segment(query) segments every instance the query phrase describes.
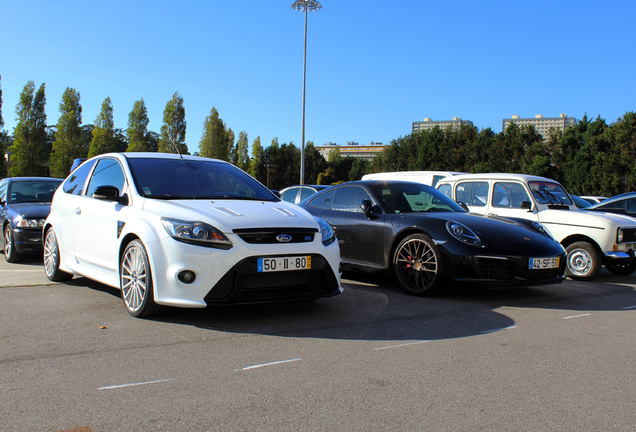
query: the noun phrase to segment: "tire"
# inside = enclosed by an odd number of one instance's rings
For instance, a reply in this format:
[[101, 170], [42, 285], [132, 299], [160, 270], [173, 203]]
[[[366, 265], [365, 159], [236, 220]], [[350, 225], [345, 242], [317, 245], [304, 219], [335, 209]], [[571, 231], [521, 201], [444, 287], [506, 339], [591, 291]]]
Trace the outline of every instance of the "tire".
[[439, 251], [430, 237], [423, 234], [413, 234], [402, 240], [396, 249], [393, 258], [393, 270], [396, 278], [402, 289], [412, 295], [424, 296], [433, 295], [439, 292], [442, 288], [442, 277], [440, 263], [440, 256]]
[[632, 274], [636, 269], [636, 259], [633, 258], [629, 260], [619, 260], [606, 259], [605, 266], [607, 270], [616, 275], [623, 275], [623, 276]]
[[566, 275], [572, 279], [581, 280], [591, 280], [597, 275], [601, 267], [602, 262], [601, 255], [594, 246], [587, 242], [575, 242], [566, 248], [567, 255], [566, 260]]
[[50, 280], [56, 282], [60, 282], [69, 280], [74, 276], [59, 269], [60, 259], [59, 247], [55, 233], [53, 228], [49, 228], [46, 232], [44, 239], [44, 268], [46, 277]]
[[5, 260], [10, 263], [16, 263], [22, 261], [25, 256], [17, 251], [15, 245], [13, 233], [10, 224], [6, 224], [4, 231], [4, 252]]
[[153, 285], [150, 263], [145, 248], [140, 240], [133, 240], [127, 246], [121, 258], [119, 273], [120, 273], [120, 285], [123, 303], [129, 313], [133, 316], [141, 318], [146, 318], [157, 315], [161, 311], [161, 307], [154, 302]]

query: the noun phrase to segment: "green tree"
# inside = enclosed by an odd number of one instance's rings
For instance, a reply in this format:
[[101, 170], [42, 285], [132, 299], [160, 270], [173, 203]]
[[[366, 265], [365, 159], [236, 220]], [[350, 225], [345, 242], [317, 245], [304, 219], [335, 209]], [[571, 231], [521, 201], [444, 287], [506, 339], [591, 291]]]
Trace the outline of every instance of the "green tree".
[[308, 141], [305, 146], [305, 184], [317, 184], [319, 174], [327, 169], [327, 162], [317, 149], [312, 141]]
[[140, 100], [135, 102], [132, 110], [129, 114], [128, 124], [128, 128], [126, 132], [128, 143], [127, 152], [148, 152], [157, 151], [155, 146], [153, 151], [153, 145], [150, 139], [148, 129], [149, 120], [146, 106], [143, 98]]
[[239, 138], [236, 145], [236, 157], [233, 163], [240, 168], [248, 172], [250, 163], [249, 152], [249, 145], [247, 133], [243, 131], [239, 133]]
[[117, 151], [117, 142], [115, 136], [115, 132], [113, 116], [113, 108], [111, 100], [108, 96], [102, 104], [100, 113], [95, 121], [95, 126], [92, 132], [92, 139], [87, 157], [92, 157], [98, 155], [107, 153]]
[[85, 156], [83, 143], [81, 135], [82, 109], [80, 102], [80, 94], [74, 89], [67, 87], [62, 96], [62, 100], [59, 105], [59, 110], [61, 114], [57, 126], [57, 130], [50, 157], [50, 172], [52, 176], [62, 178], [66, 177], [70, 171], [74, 159]]
[[233, 130], [229, 128], [224, 124], [226, 130], [225, 137], [228, 155], [228, 161], [235, 165], [237, 164], [238, 158], [237, 149], [235, 143], [235, 134]]
[[14, 132], [14, 141], [9, 150], [11, 157], [9, 170], [9, 175], [13, 177], [20, 176], [41, 176], [47, 174], [47, 163], [48, 155], [46, 147], [47, 130], [45, 108], [46, 100], [44, 83], [35, 92], [35, 85], [33, 81], [28, 81], [20, 95], [20, 99], [16, 107], [16, 119], [17, 123]]
[[7, 138], [8, 135], [3, 128], [5, 124], [2, 115], [2, 97], [1, 78], [0, 74], [0, 178], [6, 177], [5, 149], [6, 148], [8, 139]]
[[265, 151], [262, 146], [261, 141], [259, 135], [253, 142], [252, 146], [249, 173], [251, 175], [264, 184], [267, 185], [267, 168], [265, 162]]
[[161, 136], [158, 145], [158, 151], [166, 153], [176, 153], [175, 148], [177, 148], [179, 154], [188, 154], [188, 148], [185, 141], [187, 124], [185, 118], [185, 110], [183, 104], [183, 99], [179, 93], [175, 91], [171, 100], [167, 102], [163, 115], [163, 124], [161, 127]]
[[228, 161], [228, 147], [226, 139], [226, 133], [225, 126], [222, 120], [220, 119], [218, 111], [213, 107], [204, 121], [203, 135], [199, 143], [200, 155], [203, 157], [215, 158]]

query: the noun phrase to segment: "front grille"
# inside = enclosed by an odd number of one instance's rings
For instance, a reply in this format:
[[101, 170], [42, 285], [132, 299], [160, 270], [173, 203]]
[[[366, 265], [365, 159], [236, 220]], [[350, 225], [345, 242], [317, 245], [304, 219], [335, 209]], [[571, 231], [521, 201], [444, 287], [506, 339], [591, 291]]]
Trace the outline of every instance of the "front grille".
[[[554, 278], [561, 274], [564, 268], [565, 262], [565, 257], [561, 257], [561, 264], [559, 268], [550, 269], [530, 270], [527, 266], [527, 259], [521, 259], [517, 261], [509, 259], [504, 259], [485, 257], [476, 257], [479, 277], [483, 279], [500, 280], [515, 280], [540, 281]], [[526, 265], [521, 265], [522, 261]]]
[[316, 298], [338, 294], [339, 290], [337, 279], [324, 257], [320, 255], [312, 255], [312, 270], [283, 271], [279, 272], [257, 272], [257, 257], [248, 258], [235, 265], [207, 294], [204, 299], [208, 304], [223, 303], [240, 303], [263, 302]]
[[636, 242], [636, 228], [621, 228], [621, 231], [623, 235], [623, 239], [621, 243], [632, 243]]
[[314, 235], [318, 230], [314, 228], [266, 228], [244, 229], [236, 229], [232, 231], [236, 234], [244, 241], [251, 244], [272, 244], [281, 243], [281, 241], [277, 240], [277, 236], [284, 234], [291, 236], [291, 240], [283, 243], [297, 243], [310, 242], [314, 240]]

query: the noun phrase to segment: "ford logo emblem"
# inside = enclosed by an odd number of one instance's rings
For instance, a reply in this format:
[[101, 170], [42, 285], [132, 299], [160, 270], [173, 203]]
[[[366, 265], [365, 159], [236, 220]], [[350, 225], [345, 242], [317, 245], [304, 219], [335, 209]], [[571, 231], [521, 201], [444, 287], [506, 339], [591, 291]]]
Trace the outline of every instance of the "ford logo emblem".
[[284, 243], [288, 242], [292, 240], [292, 236], [288, 234], [281, 234], [275, 237], [278, 242], [282, 242]]

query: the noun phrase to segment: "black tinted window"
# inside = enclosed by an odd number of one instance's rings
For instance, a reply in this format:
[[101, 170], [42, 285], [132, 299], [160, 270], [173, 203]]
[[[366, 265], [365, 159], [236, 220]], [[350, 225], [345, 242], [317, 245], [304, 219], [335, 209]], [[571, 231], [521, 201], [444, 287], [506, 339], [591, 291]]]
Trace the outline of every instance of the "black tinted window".
[[310, 206], [322, 209], [331, 209], [332, 207], [335, 192], [336, 191], [332, 190], [320, 195], [315, 198], [311, 199], [308, 203]]
[[65, 193], [80, 195], [82, 192], [87, 178], [91, 170], [95, 163], [95, 160], [84, 163], [69, 176], [63, 184], [62, 188]]
[[99, 186], [113, 186], [118, 188], [120, 196], [122, 195], [125, 183], [125, 178], [121, 166], [117, 160], [109, 158], [99, 160], [91, 178], [86, 194], [87, 196], [91, 196]]
[[135, 186], [139, 194], [148, 198], [169, 199], [248, 199], [270, 201], [278, 201], [277, 197], [255, 179], [231, 164], [203, 159], [193, 159], [129, 158], [129, 166], [135, 180]]

